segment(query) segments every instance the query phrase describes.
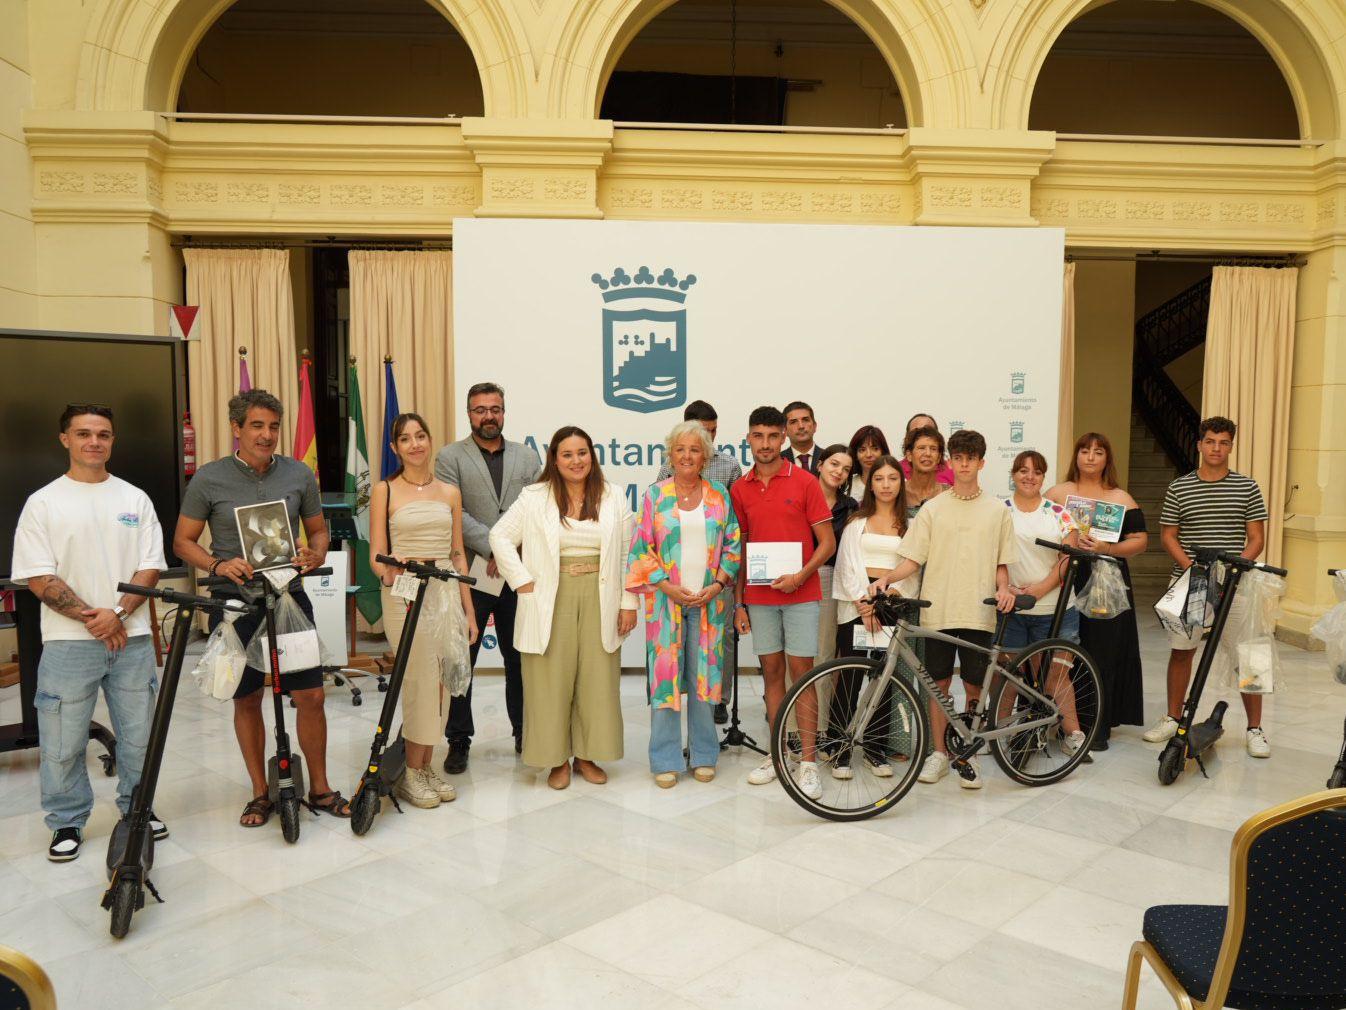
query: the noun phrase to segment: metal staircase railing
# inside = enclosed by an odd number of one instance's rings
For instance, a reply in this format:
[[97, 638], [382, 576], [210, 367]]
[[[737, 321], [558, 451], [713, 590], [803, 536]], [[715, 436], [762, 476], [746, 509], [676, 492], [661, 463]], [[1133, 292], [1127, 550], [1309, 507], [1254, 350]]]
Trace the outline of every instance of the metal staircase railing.
[[1211, 278], [1205, 278], [1138, 320], [1135, 326], [1133, 373], [1133, 405], [1169, 459], [1184, 473], [1195, 467], [1199, 414], [1168, 375], [1165, 366], [1204, 342], [1209, 309]]

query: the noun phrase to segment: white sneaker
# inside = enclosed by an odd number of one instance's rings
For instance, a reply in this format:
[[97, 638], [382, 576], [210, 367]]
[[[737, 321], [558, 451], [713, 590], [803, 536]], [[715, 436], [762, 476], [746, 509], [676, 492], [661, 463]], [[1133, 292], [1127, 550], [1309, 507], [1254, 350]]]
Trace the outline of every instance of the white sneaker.
[[811, 799], [817, 800], [821, 798], [823, 792], [816, 762], [800, 762], [799, 769], [799, 775], [797, 781], [801, 791]]
[[922, 783], [931, 784], [937, 782], [949, 773], [950, 763], [946, 754], [934, 750], [926, 759], [918, 779]]
[[963, 789], [972, 790], [981, 789], [983, 784], [980, 774], [978, 761], [975, 757], [967, 760], [967, 765], [971, 772], [971, 776], [966, 778], [959, 774], [959, 784]]
[[1062, 745], [1067, 754], [1073, 755], [1083, 746], [1086, 736], [1084, 732], [1078, 730], [1072, 733], [1063, 735], [1062, 740]]
[[1178, 721], [1168, 715], [1164, 715], [1154, 726], [1143, 734], [1142, 739], [1151, 743], [1164, 743], [1171, 739], [1176, 733], [1179, 726]]
[[748, 783], [754, 785], [764, 785], [776, 780], [776, 771], [772, 760], [769, 756], [757, 768], [750, 772], [747, 778]]
[[456, 797], [456, 788], [439, 776], [432, 765], [428, 765], [424, 770], [428, 782], [431, 787], [435, 788], [442, 802], [452, 802]]
[[886, 761], [877, 761], [867, 755], [863, 759], [866, 768], [873, 776], [881, 778], [893, 777], [893, 771], [891, 765]]
[[418, 808], [433, 809], [442, 803], [438, 789], [427, 779], [424, 769], [416, 769], [406, 768], [395, 786], [395, 794]]
[[1256, 758], [1269, 758], [1271, 751], [1269, 744], [1262, 729], [1258, 727], [1249, 729], [1246, 734], [1246, 748], [1249, 755]]
[[850, 765], [836, 765], [831, 768], [831, 774], [834, 779], [844, 781], [850, 781], [853, 777], [853, 772]]

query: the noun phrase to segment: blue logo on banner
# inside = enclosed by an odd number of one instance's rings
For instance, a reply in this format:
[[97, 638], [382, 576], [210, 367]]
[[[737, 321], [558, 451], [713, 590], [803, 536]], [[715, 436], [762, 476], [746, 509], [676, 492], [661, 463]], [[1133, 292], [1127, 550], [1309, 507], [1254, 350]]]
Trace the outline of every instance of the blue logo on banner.
[[1025, 385], [1026, 373], [1022, 372], [1011, 372], [1011, 379], [1010, 390], [1012, 395], [1023, 395], [1025, 392]]
[[640, 413], [648, 413], [680, 407], [686, 402], [686, 292], [698, 280], [693, 273], [681, 279], [668, 267], [656, 277], [647, 266], [641, 266], [633, 277], [618, 266], [608, 278], [596, 272], [590, 279], [601, 289], [603, 301], [603, 400], [611, 406]]
[[1012, 421], [1010, 424], [1010, 443], [1017, 444], [1024, 442], [1024, 422], [1020, 421]]

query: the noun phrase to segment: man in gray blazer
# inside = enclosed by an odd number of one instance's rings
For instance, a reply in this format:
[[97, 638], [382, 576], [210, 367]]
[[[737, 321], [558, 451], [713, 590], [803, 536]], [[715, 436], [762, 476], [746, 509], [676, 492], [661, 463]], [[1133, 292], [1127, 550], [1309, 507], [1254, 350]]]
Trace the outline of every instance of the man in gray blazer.
[[[485, 382], [472, 385], [467, 392], [467, 413], [472, 435], [442, 448], [436, 456], [435, 477], [459, 488], [463, 499], [462, 526], [469, 565], [479, 555], [487, 559], [487, 574], [495, 578], [497, 571], [488, 540], [490, 530], [528, 484], [537, 481], [541, 465], [536, 451], [521, 443], [504, 440], [504, 390], [495, 383]], [[513, 732], [516, 754], [521, 751], [524, 712], [520, 653], [512, 645], [517, 596], [506, 583], [497, 597], [475, 589], [472, 593], [477, 624], [482, 633], [471, 647], [471, 659], [474, 667], [489, 617], [494, 617], [496, 638], [504, 664], [506, 680], [506, 705]], [[465, 697], [453, 701], [445, 732], [450, 748], [443, 767], [448, 774], [460, 774], [466, 770], [474, 727], [471, 709], [471, 685]]]

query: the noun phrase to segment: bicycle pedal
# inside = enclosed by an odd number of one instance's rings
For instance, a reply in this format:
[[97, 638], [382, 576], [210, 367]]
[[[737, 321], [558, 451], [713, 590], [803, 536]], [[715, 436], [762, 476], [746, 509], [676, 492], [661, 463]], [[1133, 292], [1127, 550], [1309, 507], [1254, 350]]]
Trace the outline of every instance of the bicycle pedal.
[[959, 776], [965, 780], [971, 781], [976, 777], [976, 773], [970, 764], [965, 760], [955, 760], [952, 764], [953, 769]]

